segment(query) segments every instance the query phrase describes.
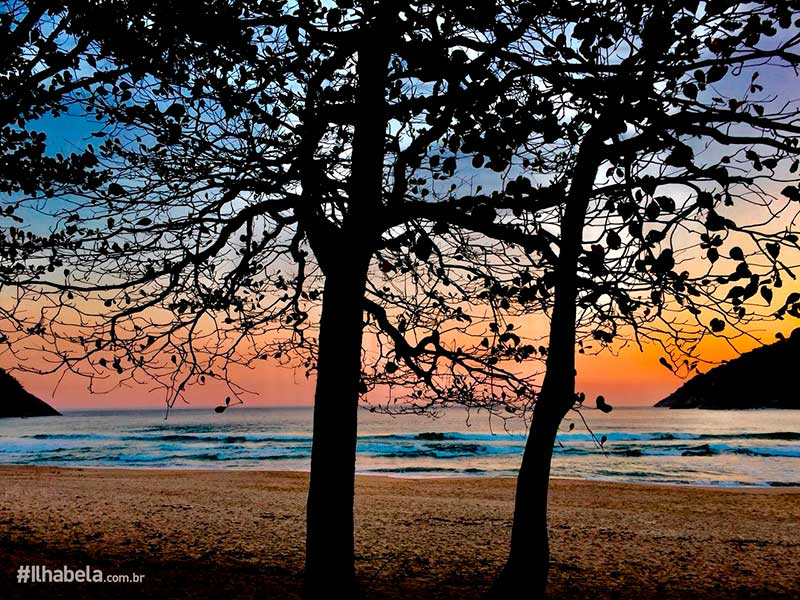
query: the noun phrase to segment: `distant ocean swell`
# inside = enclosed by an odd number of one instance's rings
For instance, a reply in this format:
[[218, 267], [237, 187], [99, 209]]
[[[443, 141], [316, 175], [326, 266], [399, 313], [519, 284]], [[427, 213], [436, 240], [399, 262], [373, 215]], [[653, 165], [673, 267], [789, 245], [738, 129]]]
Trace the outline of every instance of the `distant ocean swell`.
[[[203, 432], [165, 434], [142, 432], [133, 434], [58, 433], [26, 435], [0, 444], [0, 462], [11, 456], [33, 463], [52, 462], [98, 464], [141, 463], [208, 462], [304, 460], [310, 457], [312, 436], [288, 434], [238, 434]], [[569, 456], [594, 455], [634, 458], [650, 456], [670, 456], [697, 457], [729, 454], [759, 457], [800, 458], [800, 445], [790, 443], [800, 440], [800, 433], [780, 432], [740, 434], [698, 434], [659, 432], [606, 432], [604, 445], [598, 443], [599, 437], [586, 433], [568, 433], [560, 436], [554, 454]], [[358, 456], [386, 459], [418, 459], [451, 460], [474, 457], [521, 457], [525, 440], [521, 435], [447, 432], [423, 432], [360, 436], [358, 446]], [[432, 466], [409, 465], [386, 467], [385, 472], [440, 471]], [[484, 469], [466, 467], [455, 470], [481, 473]]]
[[[307, 408], [243, 408], [217, 416], [208, 409], [175, 410], [166, 421], [162, 410], [73, 411], [60, 418], [0, 420], [0, 464], [118, 468], [249, 469], [307, 471], [311, 460], [313, 411]], [[644, 408], [620, 408], [609, 415], [591, 414], [589, 421], [595, 435], [582, 428], [562, 432], [554, 449], [553, 476], [633, 482], [717, 485], [794, 485], [800, 482], [800, 411], [666, 411]], [[525, 446], [525, 423], [505, 420], [499, 429], [497, 421], [453, 409], [433, 420], [410, 415], [391, 418], [366, 412], [360, 414], [356, 467], [359, 473], [415, 477], [515, 477]]]

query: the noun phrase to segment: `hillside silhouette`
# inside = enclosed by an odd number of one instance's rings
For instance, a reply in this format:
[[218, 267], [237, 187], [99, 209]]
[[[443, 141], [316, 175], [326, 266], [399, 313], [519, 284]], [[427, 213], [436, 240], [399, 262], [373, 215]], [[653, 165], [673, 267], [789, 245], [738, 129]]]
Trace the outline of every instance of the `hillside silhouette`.
[[797, 379], [798, 358], [800, 358], [800, 327], [787, 338], [770, 345], [757, 348], [711, 370], [692, 378], [670, 395], [658, 402], [655, 406], [673, 408], [738, 409], [769, 408], [800, 409]]
[[0, 367], [0, 387], [3, 391], [3, 400], [0, 404], [0, 418], [50, 416], [57, 416], [61, 414], [48, 404], [30, 393], [12, 376]]

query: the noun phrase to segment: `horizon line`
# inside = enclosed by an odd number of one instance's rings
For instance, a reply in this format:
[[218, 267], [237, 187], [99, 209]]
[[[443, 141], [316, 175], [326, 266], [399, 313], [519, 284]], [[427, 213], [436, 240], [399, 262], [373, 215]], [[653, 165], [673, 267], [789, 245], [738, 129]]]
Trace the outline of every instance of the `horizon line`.
[[[165, 407], [137, 406], [106, 406], [102, 407], [94, 406], [73, 406], [71, 407], [58, 409], [61, 413], [71, 412], [126, 411], [124, 412], [141, 411], [165, 411]], [[228, 408], [232, 411], [254, 409], [264, 409], [268, 410], [277, 409], [314, 409], [313, 403], [308, 404], [264, 405], [265, 404], [237, 406]], [[214, 411], [214, 406], [197, 407], [193, 406], [170, 407], [168, 412], [183, 411]], [[620, 404], [614, 405], [614, 410], [618, 410], [642, 408], [657, 408], [652, 404]], [[460, 406], [444, 407], [442, 409], [453, 408], [467, 409], [467, 407]], [[363, 406], [359, 406], [359, 410], [365, 410], [370, 411], [369, 407]], [[475, 407], [471, 410], [485, 410], [485, 407]], [[584, 407], [590, 410], [594, 410], [590, 407]]]

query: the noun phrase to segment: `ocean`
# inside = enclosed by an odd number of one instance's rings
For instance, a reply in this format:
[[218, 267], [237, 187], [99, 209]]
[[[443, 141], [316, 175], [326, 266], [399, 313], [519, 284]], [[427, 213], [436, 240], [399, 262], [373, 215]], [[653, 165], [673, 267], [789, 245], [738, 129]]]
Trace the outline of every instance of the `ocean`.
[[[211, 468], [307, 471], [310, 460], [312, 409], [235, 407], [219, 415], [208, 409], [180, 409], [171, 411], [167, 420], [163, 410], [113, 410], [67, 411], [63, 417], [0, 420], [0, 464], [96, 467]], [[592, 409], [583, 413], [594, 435], [586, 429], [580, 418], [569, 418], [576, 425], [570, 432], [567, 420], [558, 439], [553, 462], [553, 476], [614, 481], [725, 486], [773, 486], [800, 485], [800, 411], [759, 410], [747, 411], [677, 410], [621, 407], [606, 415]], [[451, 410], [437, 419], [411, 415], [394, 417], [362, 411], [360, 415], [357, 463], [358, 473], [422, 477], [449, 476], [492, 477], [515, 477], [525, 442], [523, 421], [491, 419], [484, 413]]]

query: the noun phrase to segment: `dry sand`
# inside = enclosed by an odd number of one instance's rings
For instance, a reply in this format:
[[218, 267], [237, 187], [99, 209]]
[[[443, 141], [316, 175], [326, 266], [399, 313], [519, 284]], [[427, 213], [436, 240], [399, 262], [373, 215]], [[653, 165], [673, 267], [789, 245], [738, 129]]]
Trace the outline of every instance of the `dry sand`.
[[[303, 557], [305, 474], [265, 472], [73, 469], [0, 466], [0, 598], [249, 598], [299, 598]], [[660, 598], [800, 598], [800, 489], [719, 489], [603, 483], [557, 479], [552, 486], [551, 517], [553, 564], [550, 589], [553, 598]], [[514, 481], [509, 479], [401, 479], [360, 476], [357, 487], [357, 565], [368, 599], [478, 599], [502, 565], [508, 543]], [[78, 567], [87, 564], [110, 573], [144, 573], [143, 584], [16, 584], [15, 573], [19, 564]]]

